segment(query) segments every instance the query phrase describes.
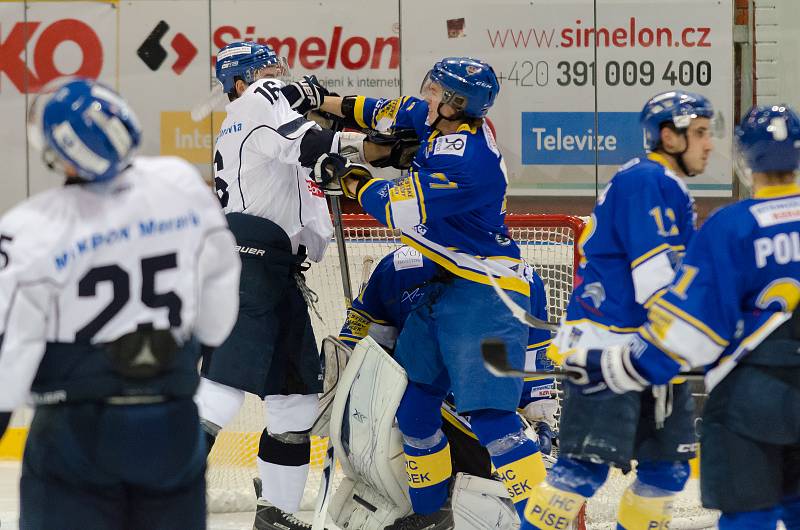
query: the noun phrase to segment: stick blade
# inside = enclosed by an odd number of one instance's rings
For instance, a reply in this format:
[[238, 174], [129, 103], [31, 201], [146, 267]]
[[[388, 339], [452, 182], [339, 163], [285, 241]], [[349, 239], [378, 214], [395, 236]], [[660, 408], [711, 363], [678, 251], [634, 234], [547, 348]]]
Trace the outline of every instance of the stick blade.
[[503, 340], [495, 338], [486, 338], [481, 341], [481, 353], [487, 370], [494, 375], [500, 377], [508, 377], [508, 373], [512, 368], [509, 366], [506, 346]]

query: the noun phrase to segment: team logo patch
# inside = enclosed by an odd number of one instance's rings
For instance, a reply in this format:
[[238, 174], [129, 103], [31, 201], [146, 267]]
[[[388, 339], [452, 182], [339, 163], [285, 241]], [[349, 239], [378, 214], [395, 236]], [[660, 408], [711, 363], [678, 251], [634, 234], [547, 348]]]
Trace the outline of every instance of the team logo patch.
[[407, 200], [416, 200], [416, 193], [412, 179], [408, 177], [395, 182], [394, 185], [390, 188], [389, 193], [391, 202], [395, 202]]
[[473, 75], [481, 71], [481, 68], [477, 66], [471, 65], [467, 65], [466, 68], [467, 75]]
[[457, 134], [453, 134], [436, 138], [434, 146], [433, 155], [447, 155], [462, 156], [464, 155], [467, 138], [465, 135]]
[[414, 268], [419, 268], [423, 266], [423, 259], [421, 253], [417, 250], [410, 247], [402, 247], [396, 251], [393, 256], [393, 261], [396, 272], [397, 271]]

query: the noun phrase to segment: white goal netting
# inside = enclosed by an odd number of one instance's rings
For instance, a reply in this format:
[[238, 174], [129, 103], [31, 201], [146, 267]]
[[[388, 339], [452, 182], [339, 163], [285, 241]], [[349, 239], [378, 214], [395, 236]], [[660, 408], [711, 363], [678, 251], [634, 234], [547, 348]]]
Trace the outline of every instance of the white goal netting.
[[[252, 480], [257, 474], [255, 459], [264, 420], [263, 407], [257, 398], [249, 395], [234, 422], [220, 433], [209, 460], [208, 481], [209, 512], [231, 512], [255, 510], [255, 501]], [[525, 258], [543, 278], [548, 296], [548, 308], [551, 321], [556, 321], [564, 311], [572, 289], [574, 272], [577, 261], [576, 241], [584, 223], [580, 218], [563, 215], [508, 215], [506, 221]], [[336, 244], [332, 242], [322, 263], [313, 265], [306, 274], [307, 284], [320, 296], [317, 306], [323, 321], [311, 314], [318, 343], [327, 335], [337, 335], [343, 322], [346, 309], [343, 293], [339, 254]], [[399, 238], [366, 215], [345, 215], [343, 222], [352, 291], [355, 297], [358, 291], [365, 257], [372, 258], [376, 264], [386, 254], [399, 246]], [[630, 479], [616, 473], [588, 505], [585, 528], [613, 528], [617, 503]], [[716, 516], [700, 509], [696, 485], [692, 483], [676, 504], [678, 513], [673, 528], [705, 528], [713, 526]], [[304, 496], [303, 507], [312, 510], [319, 485], [327, 441], [313, 438], [311, 472]]]

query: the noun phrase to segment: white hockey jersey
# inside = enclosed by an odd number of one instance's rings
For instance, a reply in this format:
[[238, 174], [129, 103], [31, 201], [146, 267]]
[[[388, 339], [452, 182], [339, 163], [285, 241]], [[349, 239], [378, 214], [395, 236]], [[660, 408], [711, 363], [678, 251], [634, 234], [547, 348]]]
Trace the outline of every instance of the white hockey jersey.
[[140, 324], [152, 324], [155, 329], [172, 329], [182, 341], [192, 335], [207, 346], [221, 345], [232, 329], [238, 313], [238, 286], [241, 263], [234, 247], [236, 243], [214, 196], [194, 167], [177, 157], [135, 158], [131, 167], [107, 183], [65, 186], [45, 191], [16, 206], [0, 219], [0, 411], [11, 411], [26, 399], [48, 342], [97, 344], [111, 341], [136, 330]]
[[333, 228], [324, 195], [311, 178], [309, 169], [302, 167], [299, 161], [301, 140], [306, 130], [317, 126], [292, 110], [280, 89], [285, 85], [277, 79], [262, 79], [251, 84], [242, 96], [226, 106], [227, 115], [216, 140], [214, 160], [215, 186], [225, 213], [239, 212], [265, 218], [279, 225], [289, 237], [295, 254], [302, 243], [306, 248], [310, 260], [319, 262], [332, 238]]

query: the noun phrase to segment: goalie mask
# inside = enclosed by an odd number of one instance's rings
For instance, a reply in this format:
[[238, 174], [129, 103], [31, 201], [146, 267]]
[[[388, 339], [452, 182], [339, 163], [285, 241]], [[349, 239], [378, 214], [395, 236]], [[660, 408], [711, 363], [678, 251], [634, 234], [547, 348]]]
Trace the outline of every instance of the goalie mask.
[[60, 170], [69, 176], [75, 175], [88, 182], [108, 181], [129, 165], [131, 157], [140, 143], [141, 131], [138, 119], [122, 97], [110, 88], [96, 81], [82, 78], [74, 78], [66, 81], [62, 79], [46, 87], [34, 100], [28, 114], [28, 134], [31, 145], [42, 153], [43, 160], [49, 168]]

